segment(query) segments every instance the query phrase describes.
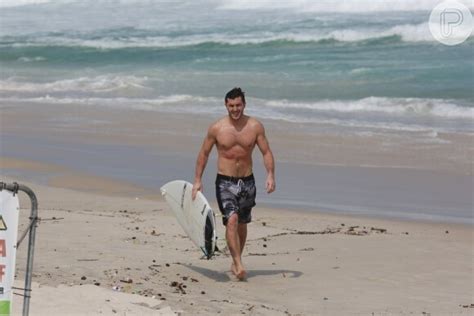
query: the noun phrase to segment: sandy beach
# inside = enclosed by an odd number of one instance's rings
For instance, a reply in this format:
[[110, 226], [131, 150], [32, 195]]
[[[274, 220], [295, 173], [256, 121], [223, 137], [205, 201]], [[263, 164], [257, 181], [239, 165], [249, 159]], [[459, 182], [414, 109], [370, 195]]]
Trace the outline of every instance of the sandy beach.
[[[147, 315], [218, 315], [461, 315], [473, 315], [472, 226], [415, 222], [391, 221], [359, 217], [335, 216], [314, 212], [256, 208], [254, 222], [250, 225], [248, 245], [243, 258], [248, 270], [247, 282], [235, 282], [229, 270], [230, 258], [224, 242], [222, 226], [218, 227], [220, 252], [210, 261], [201, 258], [202, 254], [184, 234], [162, 199], [155, 200], [90, 193], [27, 183], [39, 196], [41, 221], [38, 228], [31, 307], [31, 315]], [[24, 276], [25, 246], [19, 248], [17, 264], [17, 280]], [[15, 313], [20, 313], [21, 298], [16, 296]], [[21, 197], [22, 206], [28, 208], [28, 199]]]

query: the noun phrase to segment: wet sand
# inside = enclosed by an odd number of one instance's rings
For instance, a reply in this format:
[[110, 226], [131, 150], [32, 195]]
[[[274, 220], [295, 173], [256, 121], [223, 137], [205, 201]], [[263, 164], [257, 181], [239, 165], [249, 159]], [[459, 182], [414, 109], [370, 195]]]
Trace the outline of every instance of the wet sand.
[[[266, 121], [265, 125], [277, 162], [277, 191], [269, 197], [263, 193], [265, 173], [258, 149], [254, 155], [254, 172], [260, 185], [257, 189], [259, 204], [279, 208], [296, 208], [308, 211], [315, 209], [342, 214], [366, 215], [408, 219], [473, 223], [472, 205], [474, 136], [465, 134], [426, 134], [418, 132], [407, 133], [384, 131], [348, 131], [320, 125], [293, 124], [281, 121]], [[2, 108], [2, 147], [0, 160], [3, 175], [54, 186], [64, 178], [67, 188], [78, 188], [72, 179], [80, 174], [86, 177], [80, 190], [104, 190], [107, 185], [97, 182], [94, 177], [102, 177], [125, 183], [136, 194], [142, 189], [156, 193], [162, 184], [175, 179], [189, 179], [193, 177], [196, 156], [208, 125], [214, 118], [147, 111], [101, 108], [78, 105], [37, 107], [35, 104]], [[216, 155], [212, 152], [204, 177], [205, 193], [212, 201]], [[36, 163], [56, 166], [54, 170], [31, 169], [25, 170], [15, 168], [15, 161], [25, 164]]]

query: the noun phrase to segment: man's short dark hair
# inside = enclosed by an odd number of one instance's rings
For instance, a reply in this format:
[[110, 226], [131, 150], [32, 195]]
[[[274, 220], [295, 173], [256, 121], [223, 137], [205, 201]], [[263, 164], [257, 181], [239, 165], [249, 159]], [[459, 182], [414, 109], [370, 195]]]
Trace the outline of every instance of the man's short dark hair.
[[246, 104], [245, 97], [245, 93], [238, 87], [236, 87], [231, 90], [225, 95], [225, 103], [227, 103], [227, 100], [230, 99], [237, 99], [235, 98], [241, 97], [243, 103]]

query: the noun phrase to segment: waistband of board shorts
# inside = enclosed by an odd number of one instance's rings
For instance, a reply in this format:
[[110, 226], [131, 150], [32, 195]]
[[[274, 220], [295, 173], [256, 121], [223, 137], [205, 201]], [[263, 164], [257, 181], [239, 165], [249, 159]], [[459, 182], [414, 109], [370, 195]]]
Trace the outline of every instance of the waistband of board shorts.
[[235, 177], [219, 174], [217, 174], [216, 180], [224, 180], [234, 182], [236, 183], [240, 181], [239, 180], [246, 182], [247, 181], [254, 180], [254, 175], [252, 174], [248, 176], [244, 177]]

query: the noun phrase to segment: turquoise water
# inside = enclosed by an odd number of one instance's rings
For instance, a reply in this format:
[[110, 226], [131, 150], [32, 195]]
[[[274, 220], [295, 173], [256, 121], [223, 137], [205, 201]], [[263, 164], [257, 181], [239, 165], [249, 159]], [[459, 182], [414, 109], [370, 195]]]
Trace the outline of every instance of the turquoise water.
[[247, 90], [251, 114], [268, 119], [278, 119], [294, 122], [325, 123], [347, 128], [422, 131], [447, 131], [474, 132], [473, 57], [474, 40], [472, 36], [463, 44], [449, 48], [433, 40], [428, 28], [429, 13], [434, 4], [429, 1], [422, 1], [416, 5], [403, 1], [389, 1], [378, 3], [347, 1], [345, 5], [323, 2], [300, 1], [296, 4], [278, 2], [218, 1], [120, 1], [46, 1], [42, 4], [14, 6], [7, 0], [1, 12], [0, 45], [0, 105], [26, 102], [135, 108], [145, 110], [187, 113], [202, 113], [215, 116], [222, 114], [222, 97], [231, 87], [240, 86]]

